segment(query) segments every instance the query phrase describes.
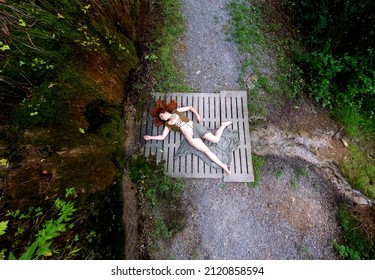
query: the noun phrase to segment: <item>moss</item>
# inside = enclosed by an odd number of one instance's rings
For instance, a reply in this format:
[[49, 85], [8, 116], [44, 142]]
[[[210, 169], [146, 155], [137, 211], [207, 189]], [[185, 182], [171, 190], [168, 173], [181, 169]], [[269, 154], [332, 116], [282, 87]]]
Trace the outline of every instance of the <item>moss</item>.
[[135, 22], [136, 22], [138, 18], [139, 11], [140, 5], [140, 1], [138, 0], [130, 0], [131, 9], [130, 11], [130, 15], [134, 23]]
[[116, 168], [109, 158], [111, 157], [100, 150], [96, 149], [95, 150], [91, 150], [87, 153], [83, 153], [76, 157], [68, 157], [64, 158], [64, 162], [59, 165], [56, 171], [56, 175], [60, 177], [60, 180], [56, 181], [54, 185], [55, 190], [52, 190], [52, 193], [56, 193], [56, 190], [60, 190], [67, 186], [76, 188], [81, 193], [93, 193], [105, 190], [112, 185], [113, 179], [116, 173]]
[[[27, 2], [22, 5], [26, 18], [26, 27], [34, 20], [42, 17], [43, 21], [36, 21], [32, 28], [28, 28], [29, 38], [21, 27], [15, 26], [14, 34], [22, 44], [12, 47], [12, 51], [8, 58], [2, 71], [4, 75], [15, 81], [21, 81], [32, 80], [34, 85], [28, 98], [23, 101], [15, 114], [17, 123], [26, 128], [56, 124], [63, 118], [65, 123], [69, 123], [75, 128], [87, 128], [88, 124], [83, 115], [87, 104], [97, 99], [102, 99], [109, 103], [120, 104], [123, 98], [124, 85], [123, 81], [127, 79], [129, 71], [134, 67], [137, 61], [136, 53], [133, 43], [123, 35], [119, 34], [111, 24], [107, 27], [101, 23], [92, 22], [90, 18], [84, 22], [82, 17], [84, 13], [77, 3], [46, 1], [39, 7]], [[87, 38], [98, 38], [101, 48], [100, 52], [94, 51], [82, 41]], [[78, 20], [71, 21], [66, 17], [70, 14], [77, 15], [77, 9], [81, 16]], [[38, 47], [32, 49], [29, 42], [30, 37]], [[14, 88], [9, 91], [22, 92], [26, 90]], [[11, 98], [16, 103], [22, 102], [22, 97], [17, 99]], [[64, 18], [56, 16], [56, 7], [59, 12]], [[7, 11], [11, 13], [15, 11]]]
[[375, 171], [374, 160], [368, 156], [365, 152], [363, 152], [359, 146], [352, 144], [350, 147], [351, 155], [351, 159], [346, 161], [341, 161], [340, 165], [343, 170], [345, 175], [348, 179], [352, 186], [362, 192], [363, 194], [372, 199], [375, 199]]
[[119, 60], [122, 64], [124, 63], [132, 68], [134, 67], [137, 62], [137, 56], [133, 41], [113, 28], [112, 29], [107, 26], [103, 24], [96, 24], [95, 29], [102, 42], [105, 47], [105, 51], [109, 52], [114, 64], [118, 64]]
[[64, 114], [63, 113], [66, 108], [61, 91], [51, 88], [49, 84], [45, 83], [37, 87], [34, 87], [31, 97], [22, 101], [15, 112], [15, 116], [17, 123], [23, 127], [48, 126], [53, 125], [57, 125], [61, 123], [63, 119]]
[[38, 162], [33, 162], [20, 168], [19, 168], [14, 172], [9, 173], [9, 176], [12, 176], [12, 180], [8, 184], [9, 189], [7, 192], [8, 196], [15, 199], [20, 198], [27, 198], [27, 200], [35, 200], [40, 193], [40, 185], [42, 181], [40, 175], [38, 171]]

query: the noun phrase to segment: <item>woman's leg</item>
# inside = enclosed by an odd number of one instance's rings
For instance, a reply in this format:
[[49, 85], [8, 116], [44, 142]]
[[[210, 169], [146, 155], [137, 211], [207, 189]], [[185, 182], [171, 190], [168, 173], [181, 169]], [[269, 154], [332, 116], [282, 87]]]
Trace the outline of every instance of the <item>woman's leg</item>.
[[231, 120], [226, 122], [222, 122], [220, 127], [216, 130], [215, 134], [209, 133], [205, 134], [203, 137], [204, 139], [209, 141], [213, 143], [218, 143], [223, 133], [224, 129], [228, 126], [232, 124]]
[[225, 172], [226, 174], [230, 176], [232, 174], [231, 173], [226, 164], [222, 163], [219, 159], [204, 143], [201, 138], [193, 138], [190, 136], [186, 137], [186, 138], [189, 143], [198, 150], [202, 152], [206, 155], [214, 162], [220, 166]]

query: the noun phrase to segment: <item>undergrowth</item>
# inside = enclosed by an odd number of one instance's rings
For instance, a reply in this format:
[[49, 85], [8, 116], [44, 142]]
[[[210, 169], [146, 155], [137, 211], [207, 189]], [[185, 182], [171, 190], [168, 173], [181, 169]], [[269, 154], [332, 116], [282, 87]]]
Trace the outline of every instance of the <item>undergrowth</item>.
[[252, 185], [250, 186], [257, 187], [261, 182], [261, 175], [262, 167], [264, 166], [265, 160], [263, 157], [252, 154], [252, 159], [254, 178], [254, 182], [250, 184]]
[[147, 158], [142, 155], [136, 155], [132, 157], [129, 167], [129, 177], [138, 186], [138, 196], [141, 202], [143, 210], [144, 219], [143, 227], [148, 230], [145, 230], [145, 234], [151, 238], [146, 244], [147, 255], [152, 258], [154, 253], [162, 248], [164, 243], [168, 241], [182, 226], [184, 222], [184, 209], [182, 206], [182, 192], [185, 184], [184, 180], [177, 178], [173, 178], [166, 175], [163, 162], [157, 164], [155, 156]]
[[161, 198], [175, 199], [178, 198], [181, 193], [183, 185], [182, 183], [182, 179], [174, 178], [165, 175], [165, 171], [163, 163], [157, 163], [155, 157], [147, 158], [143, 156], [139, 155], [140, 156], [134, 156], [131, 161], [129, 167], [129, 176], [132, 181], [138, 184], [140, 191], [144, 194], [145, 198], [149, 201], [151, 206], [155, 206], [159, 203]]
[[366, 152], [364, 152], [358, 144], [352, 144], [349, 146], [351, 159], [347, 160], [340, 161], [340, 165], [344, 172], [344, 173], [348, 180], [354, 188], [362, 192], [366, 196], [374, 200], [375, 200], [375, 169], [374, 158], [370, 157]]
[[341, 228], [344, 234], [343, 240], [341, 241], [334, 240], [333, 243], [334, 248], [337, 250], [341, 258], [345, 259], [354, 260], [364, 260], [375, 259], [375, 241], [369, 237], [361, 227], [361, 223], [357, 217], [343, 206], [340, 206], [338, 213], [338, 219]]
[[[337, 54], [330, 46], [321, 42], [312, 51], [306, 39], [292, 22], [298, 17], [310, 22], [316, 19], [317, 25], [303, 25], [304, 30], [314, 28], [313, 36], [318, 36], [317, 29], [327, 37], [330, 33], [321, 32], [330, 28], [327, 20], [335, 20], [325, 9], [334, 7], [340, 1], [332, 1], [327, 5], [321, 5], [313, 1], [252, 1], [240, 0], [230, 2], [229, 6], [233, 28], [232, 33], [242, 55], [242, 77], [248, 90], [249, 98], [249, 108], [253, 114], [267, 117], [270, 109], [287, 98], [296, 99], [300, 96], [308, 95], [322, 106], [327, 108], [342, 127], [345, 135], [352, 140], [349, 144], [351, 158], [340, 163], [340, 167], [351, 185], [371, 199], [375, 199], [375, 154], [374, 137], [375, 133], [374, 110], [374, 52], [372, 47], [361, 48], [361, 52], [354, 50], [350, 53]], [[342, 225], [346, 241], [345, 245], [336, 243], [335, 247], [343, 258], [373, 258], [373, 247], [368, 247], [370, 241], [364, 239], [361, 244], [361, 228], [356, 229], [356, 221], [341, 210], [338, 220]], [[333, 9], [340, 25], [343, 17], [359, 9], [364, 2], [372, 6], [371, 1], [356, 2], [348, 0], [356, 5], [348, 5], [344, 14]], [[339, 26], [336, 30], [340, 39], [343, 32], [343, 26]], [[309, 6], [314, 7], [314, 14], [309, 13]], [[302, 8], [308, 12], [298, 14]], [[367, 23], [371, 23], [373, 17], [369, 17]], [[257, 164], [258, 158], [254, 157], [254, 164]], [[365, 41], [372, 36], [363, 36]], [[357, 237], [352, 240], [353, 231]], [[353, 28], [350, 32], [358, 33]], [[325, 36], [323, 41], [329, 42]], [[284, 11], [294, 11], [289, 14]]]
[[[122, 243], [114, 237], [121, 232], [119, 225], [120, 217], [117, 212], [120, 201], [116, 186], [123, 171], [124, 159], [123, 143], [126, 136], [125, 126], [122, 118], [124, 93], [124, 85], [130, 70], [137, 64], [137, 56], [133, 42], [139, 1], [133, 0], [126, 1], [131, 9], [124, 9], [124, 1], [113, 1], [107, 2], [86, 0], [66, 1], [48, 0], [44, 1], [22, 0], [7, 0], [0, 3], [2, 27], [0, 34], [0, 67], [2, 87], [0, 102], [1, 143], [0, 164], [0, 207], [3, 213], [14, 208], [21, 201], [22, 211], [26, 211], [37, 201], [51, 202], [68, 186], [76, 187], [78, 196], [77, 209], [84, 209], [78, 219], [87, 222], [86, 226], [96, 232], [94, 240], [103, 242], [99, 248], [80, 239], [79, 244], [91, 248], [86, 256], [84, 249], [80, 250], [77, 258], [115, 258], [114, 252], [124, 248]], [[62, 234], [57, 237], [59, 245], [71, 241], [73, 236]], [[17, 227], [9, 221], [7, 234], [17, 232]], [[68, 258], [69, 256], [55, 252], [51, 248], [53, 258]], [[22, 249], [16, 248], [14, 254], [17, 258], [22, 255]], [[78, 214], [78, 210], [71, 215], [73, 220]], [[40, 229], [45, 225], [33, 222]], [[19, 244], [20, 248], [32, 243]], [[83, 233], [88, 229], [80, 227]], [[7, 219], [2, 215], [0, 221]]]
[[260, 4], [250, 4], [249, 1], [241, 0], [239, 1], [231, 1], [229, 5], [229, 10], [232, 20], [233, 30], [231, 31], [233, 38], [238, 45], [240, 53], [243, 57], [241, 67], [241, 78], [244, 82], [249, 92], [249, 106], [253, 114], [267, 117], [269, 113], [269, 105], [277, 106], [286, 98], [296, 98], [301, 95], [301, 91], [304, 86], [304, 81], [302, 77], [302, 71], [293, 61], [292, 57], [301, 52], [301, 47], [298, 40], [294, 39], [295, 35], [287, 27], [285, 22], [274, 20], [276, 10], [272, 10], [269, 6]]
[[66, 189], [66, 194], [64, 198], [59, 198], [55, 199], [53, 205], [48, 208], [44, 206], [30, 206], [26, 212], [19, 209], [12, 210], [8, 209], [6, 215], [6, 220], [0, 222], [0, 238], [2, 246], [0, 248], [0, 259], [5, 259], [14, 260], [18, 259], [23, 260], [48, 259], [68, 259], [85, 258], [89, 259], [96, 253], [87, 248], [91, 246], [82, 246], [86, 242], [91, 243], [96, 236], [96, 232], [92, 230], [76, 232], [76, 224], [79, 224], [78, 215], [73, 215], [77, 210], [75, 203], [77, 196], [74, 188]]
[[191, 88], [185, 85], [183, 79], [183, 73], [179, 67], [174, 54], [179, 43], [179, 40], [184, 31], [184, 19], [180, 7], [180, 1], [176, 0], [162, 0], [162, 15], [163, 21], [162, 26], [155, 44], [151, 45], [150, 54], [148, 57], [151, 63], [156, 63], [156, 68], [154, 72], [156, 83], [153, 89], [157, 92], [191, 92]]

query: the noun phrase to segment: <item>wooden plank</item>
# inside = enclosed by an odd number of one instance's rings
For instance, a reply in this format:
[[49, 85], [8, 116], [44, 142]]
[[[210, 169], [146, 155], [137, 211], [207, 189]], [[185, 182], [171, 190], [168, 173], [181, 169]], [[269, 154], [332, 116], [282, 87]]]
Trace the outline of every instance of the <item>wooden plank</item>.
[[[196, 101], [197, 105], [193, 106], [194, 107], [195, 107], [199, 115], [202, 116], [204, 115], [204, 99], [205, 95], [202, 95], [198, 94], [193, 97]], [[199, 174], [203, 175], [205, 174], [204, 169], [205, 163], [201, 159], [197, 158], [197, 166], [198, 172]], [[196, 120], [195, 118], [194, 116], [194, 120]]]
[[[237, 182], [250, 182], [254, 181], [252, 170], [251, 151], [250, 147], [247, 148], [246, 145], [250, 146], [250, 136], [248, 124], [248, 120], [247, 101], [246, 94], [243, 92], [238, 94], [235, 100], [235, 104], [231, 107], [237, 112], [233, 115], [236, 119], [236, 125], [235, 129], [239, 130], [240, 145], [237, 151], [235, 151], [233, 157], [235, 161], [234, 167], [235, 169], [231, 177], [224, 177], [224, 181]], [[233, 96], [233, 92], [222, 92], [226, 97]]]

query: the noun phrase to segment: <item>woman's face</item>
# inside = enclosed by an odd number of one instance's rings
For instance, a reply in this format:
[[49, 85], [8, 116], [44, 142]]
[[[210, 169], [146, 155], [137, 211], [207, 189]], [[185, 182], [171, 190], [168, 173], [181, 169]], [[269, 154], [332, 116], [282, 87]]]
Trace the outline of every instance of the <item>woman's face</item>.
[[166, 111], [166, 112], [161, 113], [159, 114], [159, 118], [164, 121], [167, 121], [169, 119], [170, 115], [170, 113]]

